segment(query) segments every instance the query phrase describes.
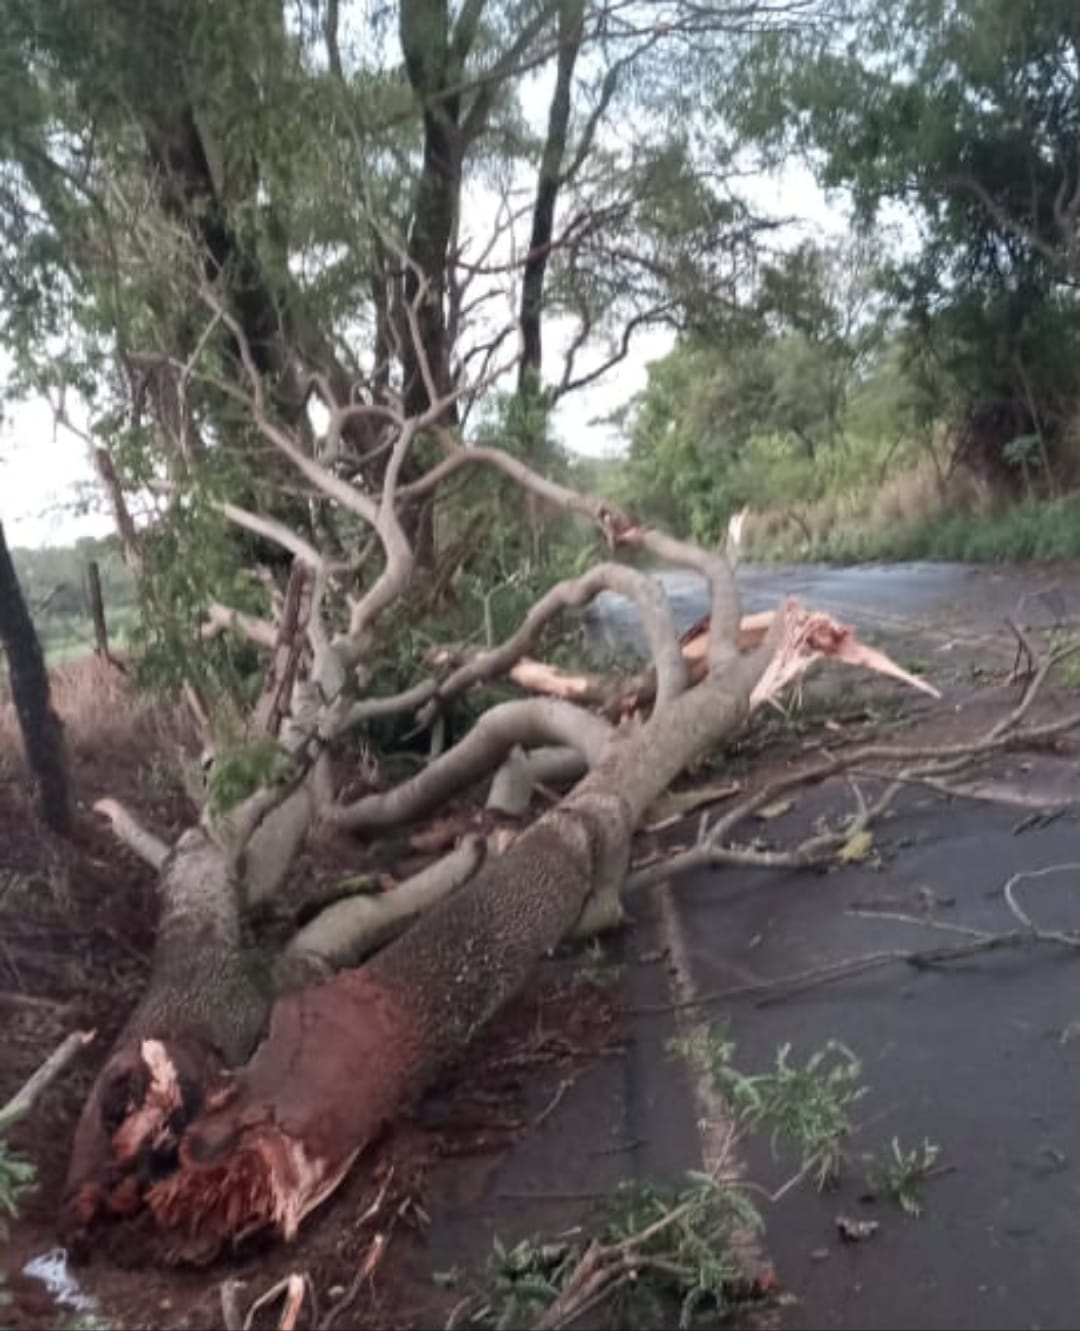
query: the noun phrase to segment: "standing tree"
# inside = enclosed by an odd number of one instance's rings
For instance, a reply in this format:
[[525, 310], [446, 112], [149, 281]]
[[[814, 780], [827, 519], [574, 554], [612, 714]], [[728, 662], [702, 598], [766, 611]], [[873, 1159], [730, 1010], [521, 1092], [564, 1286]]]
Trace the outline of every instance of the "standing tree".
[[955, 433], [957, 456], [1006, 488], [1034, 469], [1053, 488], [1055, 470], [1068, 471], [1068, 445], [1080, 394], [1080, 115], [1080, 14], [1069, 0], [1016, 4], [1008, 0], [885, 0], [847, 0], [832, 27], [767, 34], [754, 48], [740, 84], [739, 126], [770, 153], [804, 150], [825, 186], [847, 188], [866, 222], [891, 203], [915, 213], [920, 239], [895, 268], [893, 293], [909, 317], [908, 335], [917, 353], [929, 357], [948, 382], [943, 406]]
[[12, 699], [22, 736], [26, 758], [35, 784], [38, 808], [46, 825], [61, 836], [71, 832], [72, 810], [63, 726], [51, 703], [49, 681], [43, 652], [19, 582], [3, 529], [0, 524], [0, 641], [7, 658]]

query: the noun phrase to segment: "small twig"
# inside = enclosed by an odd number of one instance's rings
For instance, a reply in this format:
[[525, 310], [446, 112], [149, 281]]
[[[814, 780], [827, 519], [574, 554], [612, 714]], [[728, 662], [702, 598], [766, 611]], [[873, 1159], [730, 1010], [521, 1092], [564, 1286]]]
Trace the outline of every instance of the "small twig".
[[533, 1201], [549, 1203], [580, 1202], [590, 1202], [606, 1198], [609, 1194], [603, 1191], [579, 1191], [507, 1190], [496, 1193], [498, 1200], [523, 1201]]
[[1071, 948], [1080, 948], [1080, 935], [1059, 931], [1048, 931], [1038, 927], [1027, 912], [1021, 907], [1015, 896], [1016, 889], [1021, 882], [1041, 879], [1059, 872], [1080, 872], [1080, 863], [1070, 862], [1046, 866], [1039, 869], [1018, 872], [1008, 879], [1003, 888], [1003, 896], [1010, 911], [1035, 940], [1054, 943]]
[[946, 962], [964, 959], [982, 952], [1020, 945], [1033, 940], [1027, 932], [1014, 931], [991, 935], [949, 948], [918, 950], [893, 949], [841, 959], [835, 962], [767, 980], [754, 981], [706, 993], [673, 1003], [642, 1006], [634, 1009], [634, 1015], [664, 1015], [678, 1011], [703, 1007], [737, 998], [759, 996], [759, 1006], [769, 1006], [819, 987], [891, 965], [906, 964], [919, 969], [927, 969]]
[[[1037, 655], [1028, 636], [1010, 617], [1006, 617], [1004, 622], [1017, 640], [1017, 652], [1010, 675], [1010, 682], [1017, 683], [1022, 680], [1030, 680], [1035, 672], [1035, 663]], [[1026, 660], [1026, 668], [1023, 674], [1020, 673], [1021, 660]]]
[[363, 1283], [373, 1278], [384, 1257], [389, 1245], [389, 1234], [381, 1231], [374, 1235], [363, 1260], [347, 1290], [328, 1312], [326, 1316], [319, 1325], [319, 1331], [328, 1331], [333, 1325], [338, 1315], [353, 1303]]
[[550, 1101], [534, 1120], [532, 1125], [534, 1130], [539, 1127], [553, 1114], [560, 1104], [568, 1090], [575, 1085], [581, 1074], [577, 1076], [563, 1079], [560, 1083]]
[[851, 908], [845, 912], [849, 917], [895, 922], [936, 929], [976, 939], [984, 940], [996, 936], [986, 931], [939, 920], [931, 916], [921, 916], [899, 912], [861, 908]]
[[32, 1110], [41, 1094], [64, 1070], [78, 1052], [95, 1039], [96, 1031], [73, 1031], [60, 1043], [23, 1085], [0, 1110], [0, 1134], [7, 1131], [25, 1118]]

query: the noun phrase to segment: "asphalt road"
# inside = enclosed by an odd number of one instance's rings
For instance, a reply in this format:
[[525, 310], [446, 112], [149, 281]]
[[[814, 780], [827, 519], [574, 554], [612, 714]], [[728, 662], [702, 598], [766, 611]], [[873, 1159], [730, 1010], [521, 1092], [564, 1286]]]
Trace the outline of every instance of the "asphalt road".
[[[825, 610], [865, 628], [906, 632], [936, 627], [961, 628], [968, 633], [996, 633], [1007, 616], [1032, 628], [1080, 620], [1080, 569], [1065, 566], [1042, 569], [971, 566], [959, 564], [912, 563], [892, 565], [826, 566], [742, 566], [738, 576], [745, 611], [768, 609], [785, 596], [794, 596], [810, 607]], [[641, 644], [635, 609], [624, 599], [605, 592], [593, 603], [592, 620], [597, 641], [611, 647]], [[667, 570], [661, 574], [681, 630], [708, 612], [704, 581], [693, 573]]]
[[[789, 1303], [764, 1321], [785, 1331], [880, 1331], [1074, 1327], [1080, 1312], [1080, 954], [1031, 942], [928, 969], [895, 963], [769, 1003], [743, 992], [699, 1010], [727, 1024], [738, 1045], [737, 1065], [752, 1073], [769, 1067], [779, 1046], [790, 1043], [796, 1062], [837, 1039], [859, 1056], [867, 1094], [857, 1107], [848, 1163], [839, 1189], [823, 1194], [801, 1185], [764, 1210], [767, 1226], [759, 1258], [772, 1264]], [[927, 905], [942, 925], [997, 932], [1018, 927], [1002, 890], [1012, 874], [1036, 872], [1016, 887], [1016, 900], [1041, 928], [1080, 931], [1080, 761], [1069, 755], [1004, 756], [982, 775], [980, 786], [1027, 801], [1026, 807], [910, 791], [876, 833], [874, 860], [823, 874], [726, 870], [699, 874], [644, 903], [645, 922], [613, 945], [632, 1018], [624, 1051], [570, 1086], [554, 1114], [464, 1193], [442, 1198], [432, 1236], [435, 1251], [448, 1262], [475, 1266], [497, 1232], [506, 1242], [591, 1221], [596, 1202], [625, 1180], [674, 1181], [704, 1147], [693, 1126], [701, 1110], [670, 1053], [671, 998], [728, 991], [875, 953], [938, 947], [960, 936], [925, 924]], [[907, 648], [944, 667], [937, 653], [961, 644], [1007, 656], [1014, 648], [1003, 618], [1033, 629], [1080, 619], [1080, 577], [1068, 569], [1020, 571], [912, 564], [889, 568], [742, 569], [744, 607], [760, 609], [789, 594], [855, 624], [864, 636], [899, 634]], [[943, 1173], [926, 1183], [923, 1215], [909, 1217], [886, 1194], [868, 1201], [864, 1154], [884, 1158], [895, 1136], [905, 1149], [933, 1142]], [[849, 806], [849, 791], [838, 781], [800, 795], [790, 813], [754, 829], [769, 842], [790, 846], [822, 817]], [[932, 736], [950, 737], [970, 699], [997, 715], [1017, 699], [997, 680], [979, 692], [953, 678], [921, 723]], [[796, 1163], [759, 1139], [748, 1146], [743, 1170], [754, 1182], [772, 1190], [790, 1178]], [[634, 638], [634, 611], [609, 596], [594, 611], [595, 630], [616, 645]], [[666, 576], [679, 624], [692, 623], [706, 608], [699, 580], [675, 572]], [[878, 1222], [873, 1237], [853, 1245], [840, 1238], [839, 1216]], [[1053, 814], [1045, 826], [1023, 826], [1038, 807]]]
[[[931, 969], [892, 965], [766, 1005], [751, 997], [727, 1000], [721, 1009], [739, 1046], [737, 1063], [754, 1072], [769, 1065], [776, 1047], [790, 1041], [797, 1059], [839, 1039], [862, 1059], [869, 1095], [857, 1106], [851, 1165], [839, 1190], [822, 1195], [802, 1186], [769, 1211], [766, 1245], [784, 1287], [799, 1298], [782, 1319], [789, 1328], [1070, 1328], [1080, 1312], [1080, 1118], [1080, 955], [1033, 944]], [[1080, 929], [1080, 830], [1071, 812], [1042, 829], [1017, 834], [1018, 810], [964, 802], [944, 805], [936, 799], [917, 801], [887, 828], [885, 863], [817, 877], [733, 872], [703, 876], [678, 888], [679, 915], [693, 979], [703, 993], [797, 973], [844, 959], [890, 950], [940, 946], [956, 939], [932, 928], [851, 914], [853, 910], [918, 915], [928, 888], [938, 901], [937, 918], [945, 923], [999, 932], [1017, 926], [1001, 891], [1010, 874], [1063, 866], [1017, 887], [1018, 900], [1043, 928]], [[908, 1148], [927, 1139], [937, 1145], [946, 1173], [926, 1184], [924, 1214], [911, 1218], [886, 1197], [867, 1205], [863, 1151], [882, 1157], [894, 1135]], [[758, 1141], [746, 1161], [750, 1176], [773, 1188], [792, 1173], [792, 1161], [775, 1161], [766, 1143]], [[865, 1243], [842, 1242], [835, 1221], [840, 1215], [878, 1221], [881, 1229]], [[794, 817], [806, 820], [841, 796], [826, 789]]]

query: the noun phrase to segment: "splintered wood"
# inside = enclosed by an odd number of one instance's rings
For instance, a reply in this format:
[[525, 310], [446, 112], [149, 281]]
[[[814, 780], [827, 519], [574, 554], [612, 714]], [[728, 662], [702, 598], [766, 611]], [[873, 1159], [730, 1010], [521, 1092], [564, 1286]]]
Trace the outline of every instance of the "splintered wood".
[[[819, 660], [832, 660], [887, 676], [938, 699], [940, 693], [931, 683], [898, 665], [889, 655], [858, 640], [854, 628], [843, 624], [827, 613], [808, 609], [789, 599], [780, 609], [742, 616], [738, 638], [739, 650], [746, 652], [760, 645], [779, 614], [785, 617], [782, 643], [750, 696], [752, 709], [777, 701], [784, 691], [799, 680]], [[601, 706], [606, 712], [618, 716], [631, 716], [651, 704], [655, 696], [655, 673], [649, 670], [614, 687], [611, 678], [569, 671], [529, 658], [523, 658], [509, 671], [509, 678], [526, 690], [576, 702]], [[710, 616], [703, 617], [683, 634], [679, 644], [692, 687], [707, 675], [710, 640]]]

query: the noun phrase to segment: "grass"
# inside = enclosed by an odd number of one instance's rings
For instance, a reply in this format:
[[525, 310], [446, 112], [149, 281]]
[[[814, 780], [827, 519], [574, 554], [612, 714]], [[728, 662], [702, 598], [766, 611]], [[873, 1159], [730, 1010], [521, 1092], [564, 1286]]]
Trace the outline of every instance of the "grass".
[[[178, 744], [191, 739], [191, 722], [183, 708], [139, 693], [124, 674], [92, 654], [50, 668], [50, 690], [53, 703], [64, 723], [67, 740], [73, 752], [89, 754], [114, 752], [119, 748], [145, 747], [147, 752], [174, 751]], [[6, 672], [0, 667], [0, 755], [21, 753], [21, 741], [13, 706], [7, 694]]]
[[990, 512], [939, 513], [890, 526], [859, 517], [840, 522], [809, 540], [797, 526], [750, 529], [748, 555], [763, 562], [824, 562], [847, 563], [927, 560], [993, 564], [1046, 563], [1080, 558], [1080, 497], [1067, 497], [1050, 501], [1025, 501]]

